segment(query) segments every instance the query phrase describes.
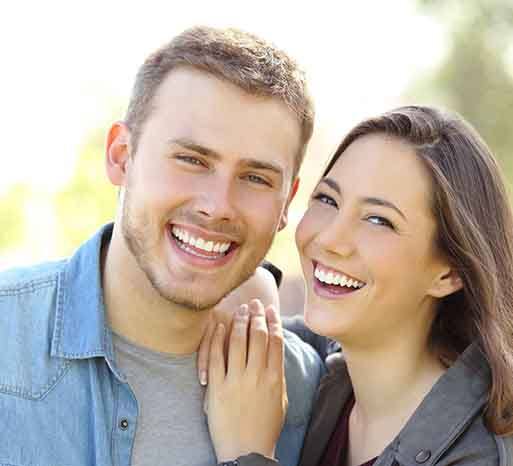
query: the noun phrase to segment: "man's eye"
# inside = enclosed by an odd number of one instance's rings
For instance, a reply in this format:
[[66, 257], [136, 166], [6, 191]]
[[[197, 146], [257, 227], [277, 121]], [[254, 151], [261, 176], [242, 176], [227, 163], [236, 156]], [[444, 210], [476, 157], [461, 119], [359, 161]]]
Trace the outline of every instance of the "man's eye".
[[316, 194], [311, 198], [314, 200], [334, 207], [338, 207], [338, 205], [334, 199], [330, 196], [324, 193], [321, 192]]
[[371, 216], [366, 217], [365, 221], [366, 220], [370, 223], [375, 225], [382, 226], [395, 230], [395, 228], [393, 224], [387, 219], [383, 217], [375, 215], [371, 215]]
[[200, 158], [192, 156], [186, 155], [180, 155], [175, 158], [178, 160], [188, 164], [201, 166], [205, 164], [203, 162]]
[[247, 180], [253, 183], [269, 186], [271, 186], [271, 183], [266, 179], [260, 176], [252, 174], [250, 174], [246, 176], [246, 178]]

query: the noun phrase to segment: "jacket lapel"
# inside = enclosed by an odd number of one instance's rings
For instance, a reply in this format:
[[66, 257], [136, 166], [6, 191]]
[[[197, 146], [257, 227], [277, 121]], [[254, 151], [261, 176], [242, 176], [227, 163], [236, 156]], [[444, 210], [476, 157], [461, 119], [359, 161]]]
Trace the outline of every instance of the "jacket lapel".
[[316, 466], [320, 461], [338, 421], [343, 408], [352, 394], [352, 388], [349, 379], [346, 365], [340, 353], [336, 353], [329, 356], [327, 360], [327, 364], [329, 371], [321, 380], [317, 394], [317, 398], [311, 418], [309, 427], [304, 442], [301, 456], [299, 466]]

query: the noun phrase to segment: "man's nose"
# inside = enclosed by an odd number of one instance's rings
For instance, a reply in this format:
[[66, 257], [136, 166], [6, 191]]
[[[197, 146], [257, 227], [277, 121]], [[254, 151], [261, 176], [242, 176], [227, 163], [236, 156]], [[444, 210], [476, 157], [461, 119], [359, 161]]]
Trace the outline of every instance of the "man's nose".
[[203, 190], [198, 196], [196, 200], [196, 212], [204, 218], [217, 221], [232, 221], [236, 216], [236, 210], [235, 206], [236, 200], [236, 195], [233, 181], [222, 178], [220, 179], [206, 183]]

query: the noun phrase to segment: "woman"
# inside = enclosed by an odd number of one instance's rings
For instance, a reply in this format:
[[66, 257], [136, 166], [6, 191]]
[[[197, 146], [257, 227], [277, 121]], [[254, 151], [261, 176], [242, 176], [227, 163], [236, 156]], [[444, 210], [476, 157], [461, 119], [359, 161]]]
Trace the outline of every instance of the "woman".
[[[325, 170], [295, 235], [306, 283], [305, 323], [312, 331], [339, 341], [344, 353], [328, 358], [328, 374], [323, 378], [302, 453], [301, 466], [412, 465], [416, 464], [485, 466], [513, 464], [511, 440], [500, 436], [513, 434], [513, 217], [502, 178], [493, 156], [478, 135], [458, 117], [425, 107], [404, 107], [360, 123], [344, 139]], [[269, 329], [269, 345], [250, 334], [248, 363], [233, 355], [245, 348], [245, 326], [263, 328], [264, 309], [254, 302], [249, 317], [239, 312], [233, 325], [240, 330], [231, 339], [227, 368], [222, 357], [223, 326], [212, 341], [209, 377], [209, 423], [219, 460], [238, 460], [240, 465], [272, 465], [273, 446], [283, 419], [282, 387], [273, 379], [274, 389], [259, 393], [279, 369], [279, 323], [273, 310], [266, 310]]]

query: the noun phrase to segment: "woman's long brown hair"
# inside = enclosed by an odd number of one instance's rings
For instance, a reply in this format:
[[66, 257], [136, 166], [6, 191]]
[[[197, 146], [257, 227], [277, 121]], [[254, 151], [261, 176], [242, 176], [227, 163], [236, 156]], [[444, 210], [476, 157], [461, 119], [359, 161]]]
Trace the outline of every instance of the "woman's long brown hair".
[[459, 116], [428, 107], [407, 106], [361, 122], [345, 137], [327, 166], [324, 175], [328, 173], [345, 149], [358, 138], [370, 134], [382, 133], [409, 143], [428, 169], [432, 178], [432, 209], [438, 224], [437, 247], [449, 260], [463, 282], [463, 289], [440, 301], [431, 333], [431, 344], [443, 360], [454, 360], [470, 343], [477, 342], [490, 364], [492, 381], [485, 417], [487, 427], [496, 434], [513, 434], [513, 215], [501, 172], [490, 150], [475, 130]]

